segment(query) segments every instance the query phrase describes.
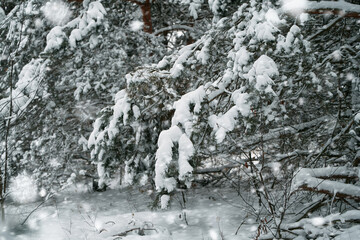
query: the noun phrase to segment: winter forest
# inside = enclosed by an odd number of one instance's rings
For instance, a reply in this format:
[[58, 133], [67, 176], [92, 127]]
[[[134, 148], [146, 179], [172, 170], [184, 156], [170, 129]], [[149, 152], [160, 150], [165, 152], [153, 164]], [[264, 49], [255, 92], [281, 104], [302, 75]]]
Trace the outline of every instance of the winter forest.
[[63, 0], [0, 0], [0, 240], [120, 240], [238, 240], [283, 239], [354, 240], [360, 238], [360, 0]]

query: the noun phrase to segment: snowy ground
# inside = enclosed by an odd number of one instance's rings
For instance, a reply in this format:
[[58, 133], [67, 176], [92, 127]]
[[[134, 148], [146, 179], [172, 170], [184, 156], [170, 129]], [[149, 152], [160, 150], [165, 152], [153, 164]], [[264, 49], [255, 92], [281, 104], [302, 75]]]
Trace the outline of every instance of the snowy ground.
[[[7, 217], [9, 221], [7, 228], [0, 233], [0, 240], [43, 239], [57, 240], [68, 239], [122, 239], [126, 240], [135, 239], [201, 239], [208, 240], [222, 239], [221, 232], [227, 240], [244, 239], [253, 239], [257, 226], [252, 224], [251, 218], [246, 217], [246, 205], [242, 202], [233, 189], [192, 189], [187, 194], [186, 214], [188, 226], [184, 220], [184, 215], [180, 205], [180, 199], [181, 195], [174, 197], [171, 208], [165, 211], [159, 210], [153, 211], [148, 207], [152, 202], [151, 196], [146, 192], [141, 193], [138, 189], [126, 188], [117, 190], [110, 190], [102, 193], [72, 194], [63, 194], [47, 202], [32, 214], [25, 225], [20, 228], [18, 223], [23, 221], [26, 217], [39, 203], [17, 206], [13, 205], [7, 206]], [[145, 236], [141, 236], [134, 231], [130, 231], [126, 236], [113, 236], [120, 233], [143, 226]], [[247, 221], [241, 227], [237, 235], [234, 234], [245, 217]]]

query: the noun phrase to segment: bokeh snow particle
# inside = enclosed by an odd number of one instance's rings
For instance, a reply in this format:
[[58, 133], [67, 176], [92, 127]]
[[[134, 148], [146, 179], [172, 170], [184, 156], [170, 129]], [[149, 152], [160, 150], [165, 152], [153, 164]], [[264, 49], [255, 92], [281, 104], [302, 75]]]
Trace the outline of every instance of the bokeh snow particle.
[[68, 4], [60, 0], [52, 0], [48, 2], [42, 7], [42, 11], [46, 19], [52, 23], [53, 24], [59, 26], [61, 26], [65, 24], [69, 21], [72, 14]]
[[137, 32], [135, 31], [139, 31], [141, 30], [143, 26], [143, 22], [139, 21], [135, 20], [137, 21], [133, 21], [130, 23], [130, 27], [132, 31]]
[[211, 240], [218, 240], [219, 238], [218, 239], [218, 234], [215, 229], [211, 229], [209, 232], [209, 233]]
[[39, 193], [40, 197], [44, 197], [42, 198], [46, 197], [47, 193], [46, 189], [42, 188]]
[[38, 194], [38, 189], [35, 180], [30, 176], [26, 173], [22, 173], [16, 177], [12, 180], [9, 187], [10, 197], [16, 202], [22, 204], [28, 203], [36, 201], [39, 195]]

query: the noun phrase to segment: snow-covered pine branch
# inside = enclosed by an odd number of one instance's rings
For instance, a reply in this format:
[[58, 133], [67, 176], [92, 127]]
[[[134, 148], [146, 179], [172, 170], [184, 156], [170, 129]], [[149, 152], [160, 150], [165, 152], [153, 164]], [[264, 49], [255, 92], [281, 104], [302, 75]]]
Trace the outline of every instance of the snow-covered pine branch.
[[349, 179], [359, 180], [359, 168], [339, 167], [328, 167], [326, 168], [304, 168], [299, 170], [294, 177], [292, 187], [294, 191], [300, 190], [316, 192], [325, 194], [341, 198], [346, 198], [353, 199], [360, 202], [360, 187], [352, 184], [339, 182], [330, 179]]

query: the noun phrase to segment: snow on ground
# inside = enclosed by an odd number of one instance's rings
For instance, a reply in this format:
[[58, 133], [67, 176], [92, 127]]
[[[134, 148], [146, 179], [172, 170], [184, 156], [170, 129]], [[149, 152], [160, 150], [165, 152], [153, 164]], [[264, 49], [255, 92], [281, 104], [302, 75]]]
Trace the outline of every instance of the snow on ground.
[[[149, 210], [152, 202], [151, 196], [146, 191], [142, 193], [136, 188], [126, 188], [118, 190], [111, 190], [101, 193], [89, 193], [80, 195], [70, 194], [62, 194], [48, 201], [32, 214], [23, 227], [19, 225], [33, 209], [35, 209], [39, 202], [25, 205], [8, 205], [6, 209], [8, 222], [6, 227], [0, 225], [0, 240], [41, 240], [45, 239], [58, 240], [69, 239], [74, 240], [85, 239], [89, 240], [108, 239], [140, 240], [145, 239], [171, 239], [176, 240], [189, 239], [220, 240], [221, 231], [225, 238], [231, 240], [253, 239], [255, 233], [250, 231], [258, 228], [251, 224], [251, 219], [241, 227], [239, 233], [235, 235], [238, 227], [246, 215], [246, 208], [233, 189], [192, 189], [187, 192], [187, 210], [181, 210], [180, 201], [181, 195], [174, 197], [169, 210]], [[134, 231], [130, 231], [126, 236], [113, 236], [128, 230], [141, 228], [146, 236], [141, 236]], [[184, 219], [184, 212], [186, 213], [187, 225]]]

